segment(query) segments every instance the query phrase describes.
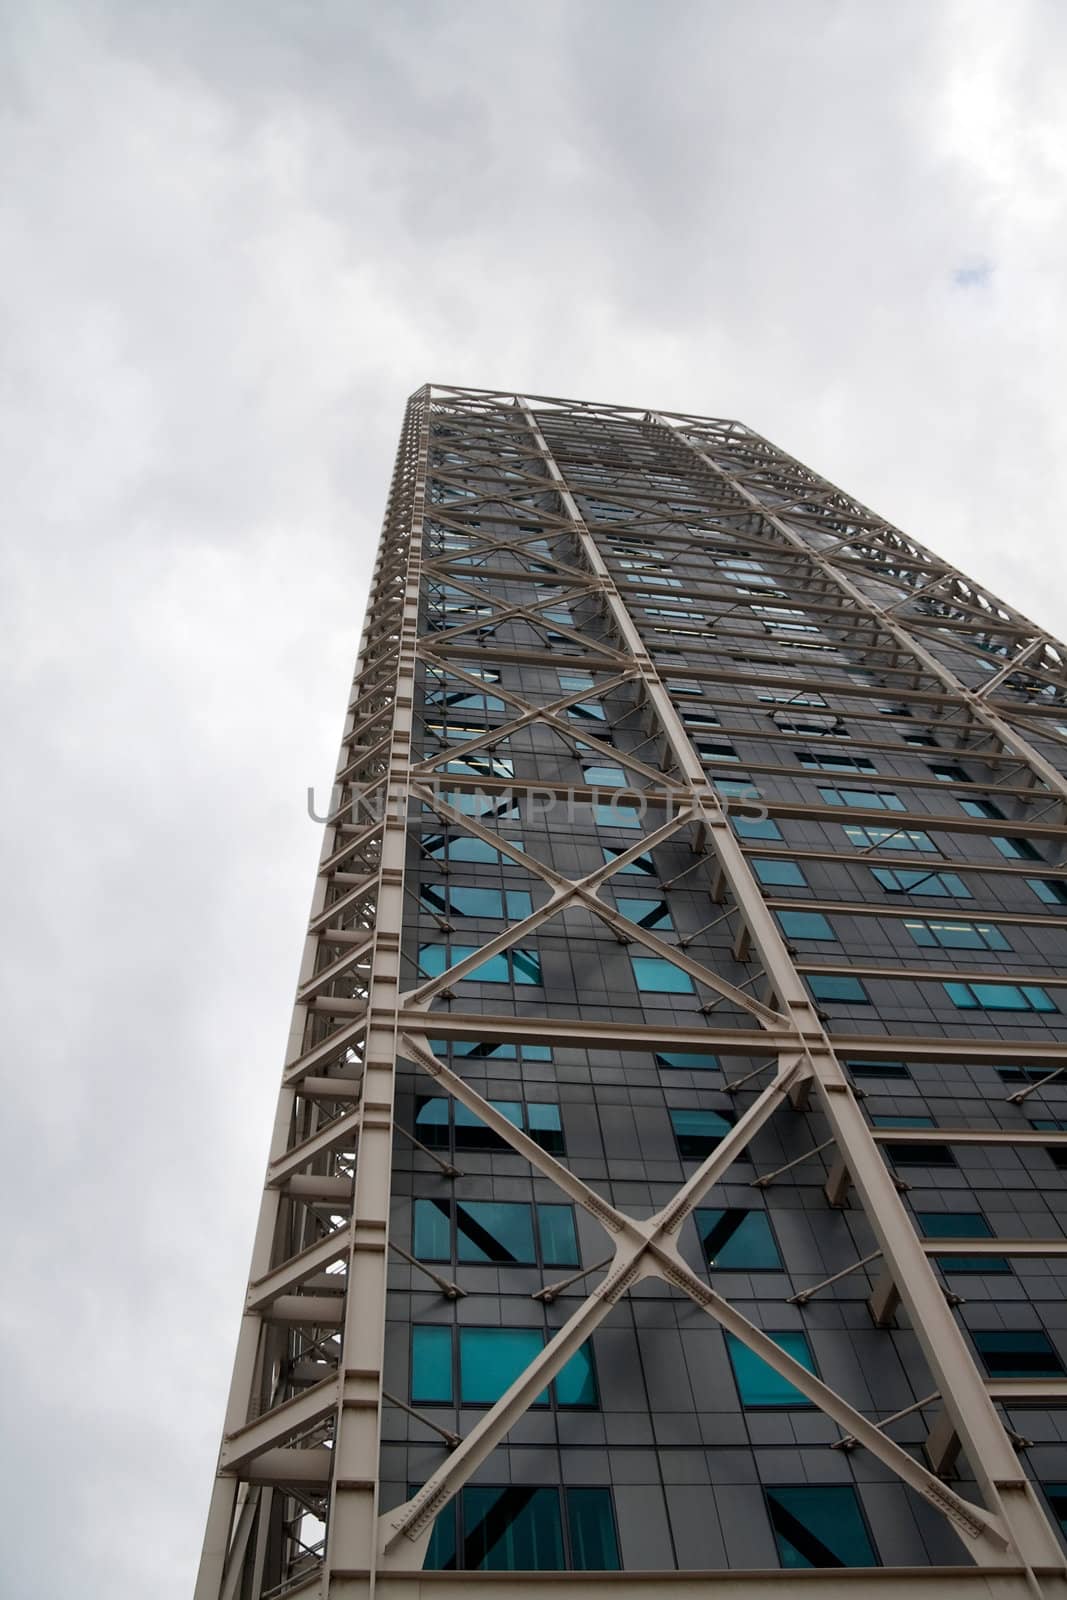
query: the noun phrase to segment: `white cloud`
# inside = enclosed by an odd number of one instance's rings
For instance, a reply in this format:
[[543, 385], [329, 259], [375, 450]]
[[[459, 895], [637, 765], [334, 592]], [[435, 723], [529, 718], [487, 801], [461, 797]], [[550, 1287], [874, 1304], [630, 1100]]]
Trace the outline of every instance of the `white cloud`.
[[[1055, 5], [899, 5], [889, 12], [834, 5], [589, 4], [295, 7], [257, 7], [25, 6], [9, 32], [1, 241], [7, 279], [2, 461], [6, 508], [6, 888], [15, 913], [4, 966], [9, 1018], [8, 1213], [18, 1219], [2, 1337], [21, 1440], [5, 1501], [20, 1533], [7, 1578], [14, 1593], [186, 1596], [197, 1551], [318, 834], [303, 813], [307, 783], [327, 784], [404, 397], [428, 378], [741, 416], [1052, 627], [1062, 626], [1064, 463], [1064, 23]], [[953, 273], [986, 264], [980, 292], [961, 293]]]

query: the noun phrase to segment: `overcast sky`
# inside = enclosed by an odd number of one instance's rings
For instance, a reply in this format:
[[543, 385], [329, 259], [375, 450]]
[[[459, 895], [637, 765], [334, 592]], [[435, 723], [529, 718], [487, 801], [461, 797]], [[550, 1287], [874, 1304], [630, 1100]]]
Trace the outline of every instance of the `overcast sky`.
[[197, 1559], [319, 833], [304, 813], [307, 785], [328, 785], [404, 398], [428, 379], [740, 416], [1061, 634], [1064, 606], [1067, 10], [1042, 2], [610, 0], [366, 4], [366, 0], [6, 1], [0, 69], [0, 304], [6, 830], [6, 1242], [0, 1338], [6, 1452], [4, 1592], [23, 1600], [187, 1600]]

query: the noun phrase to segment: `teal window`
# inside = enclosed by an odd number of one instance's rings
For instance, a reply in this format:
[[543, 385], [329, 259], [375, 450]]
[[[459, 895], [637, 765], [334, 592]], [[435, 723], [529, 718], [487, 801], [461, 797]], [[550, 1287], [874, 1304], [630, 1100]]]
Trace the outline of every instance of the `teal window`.
[[[458, 1392], [460, 1404], [492, 1405], [544, 1347], [544, 1330], [533, 1328], [444, 1327], [417, 1325], [412, 1329], [412, 1403], [453, 1403], [457, 1388], [453, 1372], [453, 1335], [458, 1342]], [[597, 1405], [597, 1391], [588, 1345], [581, 1347], [559, 1373], [553, 1385], [558, 1406], [590, 1408]], [[545, 1389], [533, 1403], [537, 1408], [549, 1405], [549, 1393]]]
[[545, 1265], [562, 1266], [578, 1266], [580, 1261], [573, 1208], [568, 1204], [538, 1203], [534, 1206], [542, 1260]]
[[886, 845], [891, 849], [903, 852], [917, 851], [922, 852], [936, 852], [936, 847], [929, 835], [921, 831], [854, 825], [844, 825], [843, 830], [847, 838], [855, 849], [871, 849]]
[[547, 1062], [552, 1061], [552, 1050], [549, 1046], [524, 1043], [520, 1046], [508, 1041], [452, 1041], [450, 1046], [447, 1040], [431, 1040], [431, 1047], [436, 1056], [447, 1056], [450, 1047], [453, 1059], [480, 1059], [515, 1060]]
[[497, 919], [506, 917], [514, 922], [532, 913], [532, 901], [529, 892], [512, 890], [504, 891], [495, 888], [448, 886], [424, 883], [419, 888], [420, 900], [437, 914]]
[[[541, 1330], [534, 1328], [491, 1328], [463, 1327], [458, 1330], [459, 1350], [459, 1391], [461, 1404], [494, 1404], [543, 1348], [544, 1338]], [[536, 1406], [547, 1406], [550, 1400], [546, 1389], [532, 1402]]]
[[568, 1204], [543, 1204], [533, 1208], [526, 1202], [455, 1201], [419, 1198], [414, 1203], [414, 1253], [419, 1260], [456, 1261], [461, 1263], [536, 1264], [577, 1267], [579, 1260], [573, 1210]]
[[579, 702], [566, 708], [564, 714], [568, 717], [579, 722], [588, 721], [606, 721], [606, 710], [599, 701], [590, 701], [588, 702]]
[[850, 1485], [804, 1485], [769, 1488], [764, 1491], [781, 1564], [785, 1569], [874, 1567], [879, 1562], [864, 1520], [855, 1489]]
[[982, 799], [963, 799], [958, 802], [964, 813], [974, 818], [991, 820], [996, 819], [1004, 819], [1005, 815], [1001, 809], [993, 802]]
[[[450, 1144], [450, 1113], [454, 1118], [456, 1150], [479, 1150], [500, 1151], [508, 1148], [505, 1142], [470, 1110], [446, 1096], [426, 1096], [416, 1100], [415, 1136], [430, 1149], [448, 1148]], [[542, 1148], [554, 1155], [566, 1154], [559, 1103], [490, 1100], [490, 1105], [516, 1127], [522, 1129]]]
[[583, 1486], [564, 1489], [571, 1559], [570, 1563], [572, 1570], [606, 1571], [619, 1570], [620, 1562], [611, 1493], [609, 1489]]
[[514, 778], [514, 763], [512, 759], [475, 752], [465, 758], [458, 758], [448, 761], [444, 768], [446, 774], [483, 777]]
[[1064, 1375], [1064, 1365], [1046, 1333], [1038, 1331], [972, 1331], [971, 1336], [990, 1376], [1010, 1378], [1026, 1378]]
[[[746, 1409], [807, 1408], [813, 1404], [785, 1377], [734, 1335], [727, 1333], [726, 1340], [734, 1376], [743, 1405]], [[807, 1336], [800, 1330], [778, 1331], [770, 1330], [767, 1336], [810, 1373], [817, 1375]]]
[[673, 923], [666, 900], [619, 898], [616, 903], [618, 911], [629, 920], [646, 929], [653, 930], [669, 931], [673, 929]]
[[417, 1325], [412, 1328], [411, 1357], [411, 1394], [413, 1403], [451, 1403], [453, 1394], [452, 1365], [452, 1328], [445, 1326]]
[[950, 999], [959, 1009], [979, 1009], [989, 1011], [1022, 1011], [1055, 1012], [1059, 1009], [1044, 989], [1036, 985], [1019, 985], [1003, 983], [983, 983], [945, 982], [942, 986]]
[[[618, 873], [656, 877], [656, 870], [651, 853], [642, 853], [628, 864], [618, 869]], [[606, 864], [614, 861], [624, 851], [608, 846], [602, 846], [603, 859]]]
[[608, 1488], [515, 1485], [469, 1485], [437, 1516], [425, 1562], [426, 1570], [541, 1571], [577, 1570], [614, 1571], [621, 1567], [611, 1492]]
[[1059, 1525], [1061, 1533], [1067, 1538], [1067, 1483], [1045, 1483], [1041, 1485], [1047, 1498], [1053, 1515]]
[[[542, 985], [540, 958], [536, 951], [513, 949], [489, 957], [460, 981], [503, 983], [514, 983], [518, 985]], [[478, 947], [432, 943], [419, 946], [419, 969], [423, 976], [438, 977], [452, 966], [478, 953]]]
[[565, 692], [573, 692], [585, 690], [590, 690], [594, 688], [594, 678], [590, 675], [584, 674], [568, 673], [562, 672], [557, 673], [560, 689]]
[[904, 925], [917, 945], [931, 947], [1005, 951], [1013, 948], [1000, 930], [992, 924], [966, 921], [936, 921], [907, 919]]
[[485, 841], [478, 838], [463, 836], [452, 838], [439, 834], [422, 836], [421, 844], [424, 852], [433, 858], [472, 863], [494, 863], [500, 861], [500, 853]]
[[894, 793], [887, 791], [873, 791], [835, 787], [820, 787], [818, 791], [824, 803], [835, 806], [902, 811], [906, 809], [902, 800]]
[[671, 1108], [669, 1113], [680, 1156], [684, 1160], [702, 1160], [715, 1149], [732, 1126], [732, 1120], [725, 1115], [714, 1111], [694, 1109]]
[[806, 980], [813, 998], [830, 1003], [867, 1005], [872, 1003], [862, 983], [857, 979], [845, 976], [812, 975]]
[[[925, 1239], [986, 1239], [994, 1237], [987, 1218], [980, 1212], [917, 1212], [916, 1216]], [[1000, 1257], [947, 1255], [934, 1258], [942, 1271], [969, 1274], [1006, 1274], [1012, 1271], [1007, 1259]]]
[[1003, 856], [1010, 859], [1019, 859], [1040, 861], [1044, 859], [1038, 849], [1028, 840], [1024, 838], [1011, 836], [992, 836], [992, 842]]
[[960, 783], [972, 781], [964, 770], [957, 765], [942, 763], [929, 763], [929, 770], [938, 780], [943, 782]]
[[902, 869], [872, 868], [872, 873], [878, 884], [889, 892], [944, 897], [971, 898], [970, 892], [956, 873], [920, 869]]
[[632, 956], [630, 960], [637, 988], [644, 993], [694, 993], [693, 981], [689, 974], [669, 961], [658, 957], [642, 957]]
[[593, 805], [594, 821], [598, 827], [637, 829], [641, 826], [640, 813], [634, 807], [612, 803]]
[[843, 1063], [854, 1078], [910, 1079], [911, 1075], [908, 1066], [902, 1061], [869, 1062], [865, 1061], [847, 1060]]
[[783, 933], [788, 939], [805, 940], [822, 940], [836, 942], [836, 937], [828, 920], [821, 913], [802, 911], [781, 911], [776, 914]]
[[658, 1067], [685, 1070], [719, 1070], [720, 1064], [717, 1055], [703, 1052], [659, 1052], [654, 1056]]
[[792, 862], [784, 860], [780, 861], [772, 858], [750, 857], [750, 863], [759, 882], [766, 886], [808, 887], [807, 882], [799, 866]]
[[834, 753], [795, 752], [795, 760], [804, 768], [846, 773], [876, 773], [877, 768], [867, 757], [848, 757]]
[[[896, 1166], [955, 1167], [956, 1162], [948, 1145], [934, 1142], [912, 1143], [891, 1141], [881, 1145], [886, 1155]], [[903, 1130], [934, 1128], [934, 1119], [927, 1115], [902, 1116], [896, 1115], [875, 1115], [871, 1117], [872, 1127]]]
[[608, 765], [588, 765], [583, 767], [583, 775], [586, 784], [593, 787], [627, 787], [627, 775], [621, 767]]
[[1057, 879], [1031, 879], [1025, 879], [1028, 886], [1040, 900], [1047, 904], [1062, 905], [1067, 905], [1067, 882]]
[[767, 1213], [761, 1210], [727, 1209], [697, 1209], [694, 1215], [707, 1266], [711, 1269], [745, 1271], [781, 1270], [782, 1263]]
[[727, 743], [699, 741], [696, 747], [703, 762], [738, 762], [740, 758], [735, 748]]
[[761, 820], [732, 815], [730, 819], [737, 836], [744, 839], [756, 839], [768, 841], [781, 841], [783, 836], [777, 824], [770, 818]]

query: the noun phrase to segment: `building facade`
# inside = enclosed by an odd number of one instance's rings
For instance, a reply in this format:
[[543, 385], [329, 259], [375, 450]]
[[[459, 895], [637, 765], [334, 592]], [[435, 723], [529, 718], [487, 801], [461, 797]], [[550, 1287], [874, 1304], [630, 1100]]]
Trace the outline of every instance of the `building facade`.
[[1067, 1497], [1067, 663], [1064, 645], [739, 422], [433, 385], [412, 396], [404, 424], [321, 856], [196, 1597], [207, 1600], [484, 1594], [657, 1595], [811, 1580], [946, 1595], [1064, 1595]]

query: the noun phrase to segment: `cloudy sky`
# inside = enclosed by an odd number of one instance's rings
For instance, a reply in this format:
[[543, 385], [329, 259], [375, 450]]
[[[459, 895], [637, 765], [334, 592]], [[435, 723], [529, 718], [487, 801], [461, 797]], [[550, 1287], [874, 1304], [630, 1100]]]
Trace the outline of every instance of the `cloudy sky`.
[[392, 0], [223, 0], [6, 0], [0, 56], [0, 301], [3, 596], [7, 1071], [4, 1178], [9, 1185], [0, 1341], [6, 1449], [4, 1591], [23, 1599], [188, 1600], [201, 1533], [318, 838], [304, 811], [308, 784], [328, 785], [404, 398], [427, 378], [741, 416], [1062, 634], [1065, 616], [1067, 12], [1052, 0], [898, 0], [892, 7], [855, 0], [539, 0]]

